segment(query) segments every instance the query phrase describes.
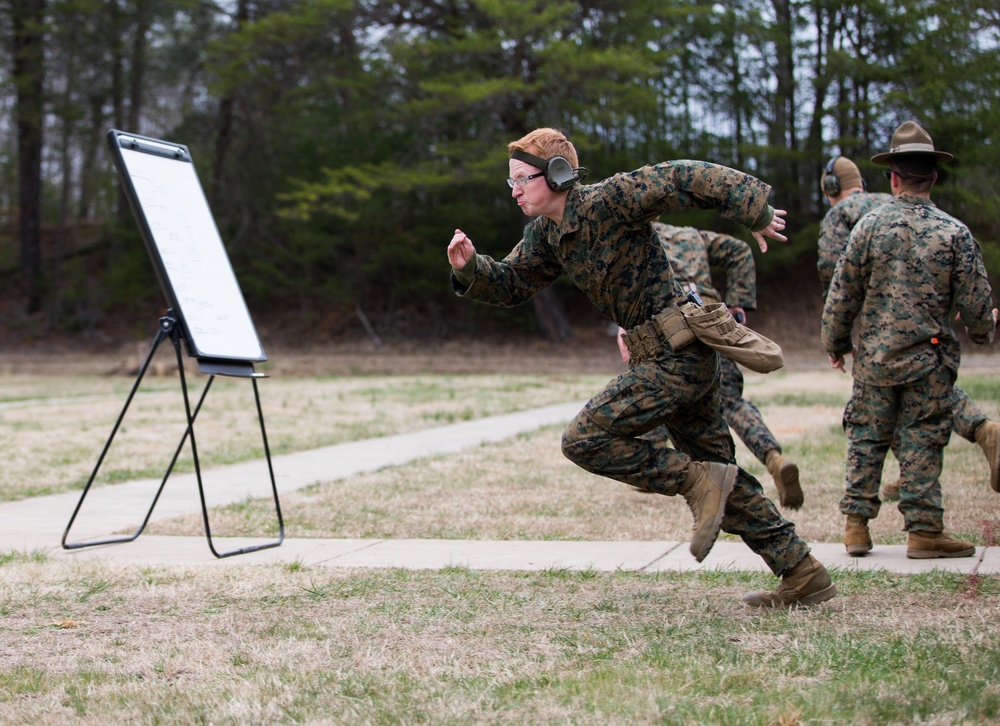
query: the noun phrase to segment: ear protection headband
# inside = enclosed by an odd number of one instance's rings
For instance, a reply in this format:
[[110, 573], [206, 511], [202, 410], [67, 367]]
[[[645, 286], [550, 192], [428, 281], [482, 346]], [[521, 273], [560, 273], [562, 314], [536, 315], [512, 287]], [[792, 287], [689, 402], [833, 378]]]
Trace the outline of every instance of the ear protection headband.
[[831, 197], [837, 196], [841, 190], [840, 182], [834, 171], [834, 166], [836, 161], [839, 157], [835, 156], [829, 160], [824, 169], [824, 175], [822, 185], [824, 194]]
[[[824, 169], [824, 175], [822, 183], [824, 193], [828, 196], [833, 197], [838, 195], [841, 191], [841, 183], [834, 171], [835, 162], [841, 157], [835, 156], [829, 160]], [[860, 175], [862, 188], [865, 192], [867, 188], [866, 182], [863, 175]]]
[[530, 164], [542, 170], [547, 184], [554, 191], [563, 191], [572, 187], [574, 183], [583, 179], [587, 173], [587, 169], [583, 167], [572, 167], [568, 160], [561, 156], [556, 156], [546, 159], [516, 149], [511, 152], [511, 158]]

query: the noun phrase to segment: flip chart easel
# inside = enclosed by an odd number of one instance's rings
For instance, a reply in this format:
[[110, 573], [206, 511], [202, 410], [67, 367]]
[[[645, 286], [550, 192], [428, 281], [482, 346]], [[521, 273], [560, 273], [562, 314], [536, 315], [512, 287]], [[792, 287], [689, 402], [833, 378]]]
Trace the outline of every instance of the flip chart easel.
[[[156, 336], [102, 452], [62, 536], [62, 547], [68, 549], [133, 541], [143, 532], [185, 444], [189, 438], [209, 550], [218, 558], [279, 546], [284, 540], [284, 527], [256, 380], [267, 376], [254, 370], [254, 364], [267, 360], [186, 146], [111, 129], [106, 136], [115, 167], [141, 231], [158, 280], [171, 308], [159, 319]], [[159, 345], [169, 338], [174, 345], [187, 425], [141, 525], [132, 535], [68, 543], [69, 533]], [[278, 539], [221, 553], [214, 546], [193, 425], [217, 374], [251, 380], [277, 519]], [[196, 358], [200, 372], [210, 376], [195, 407], [191, 406], [181, 351], [182, 343], [190, 356]]]

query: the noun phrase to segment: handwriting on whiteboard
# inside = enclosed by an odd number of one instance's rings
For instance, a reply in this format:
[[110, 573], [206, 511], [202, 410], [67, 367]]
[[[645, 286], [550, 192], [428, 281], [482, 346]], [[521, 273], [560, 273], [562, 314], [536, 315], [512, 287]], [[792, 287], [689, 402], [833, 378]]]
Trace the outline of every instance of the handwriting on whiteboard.
[[192, 163], [122, 147], [121, 154], [155, 248], [151, 253], [158, 255], [172, 292], [172, 297], [195, 349], [192, 353], [199, 357], [250, 360], [262, 360], [266, 358], [218, 230]]

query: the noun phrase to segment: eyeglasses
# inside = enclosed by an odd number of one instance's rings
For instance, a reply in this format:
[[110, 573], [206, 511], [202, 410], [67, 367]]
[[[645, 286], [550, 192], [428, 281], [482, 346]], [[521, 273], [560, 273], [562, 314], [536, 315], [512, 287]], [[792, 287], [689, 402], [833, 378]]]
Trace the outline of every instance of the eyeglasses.
[[893, 170], [889, 169], [885, 169], [883, 172], [885, 178], [891, 181]]
[[509, 177], [506, 180], [509, 187], [513, 189], [516, 185], [523, 188], [526, 187], [529, 181], [540, 176], [544, 176], [544, 172], [540, 172], [535, 174], [513, 178]]

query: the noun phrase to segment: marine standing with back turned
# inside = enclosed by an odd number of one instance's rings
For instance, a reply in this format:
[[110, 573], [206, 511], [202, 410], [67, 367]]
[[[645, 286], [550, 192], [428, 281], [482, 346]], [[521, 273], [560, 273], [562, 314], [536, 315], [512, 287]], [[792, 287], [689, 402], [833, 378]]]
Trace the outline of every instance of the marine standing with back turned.
[[[839, 508], [846, 515], [845, 544], [850, 555], [864, 555], [873, 547], [866, 523], [880, 511], [878, 492], [885, 457], [896, 435], [901, 479], [900, 509], [908, 536], [908, 558], [971, 557], [976, 547], [945, 533], [940, 478], [944, 448], [951, 434], [952, 391], [960, 360], [960, 348], [951, 328], [951, 310], [956, 307], [972, 341], [983, 345], [992, 342], [997, 321], [989, 283], [977, 243], [963, 223], [939, 209], [930, 199], [938, 161], [950, 160], [952, 155], [936, 150], [927, 131], [911, 120], [896, 128], [889, 151], [872, 157], [874, 163], [887, 166], [894, 199], [863, 217], [855, 227], [836, 266], [823, 311], [822, 342], [834, 368], [844, 370], [844, 356], [854, 353], [852, 396], [845, 409], [844, 425], [849, 441], [846, 469], [846, 491]], [[852, 328], [857, 318], [859, 327], [857, 351], [852, 344]]]
[[[845, 248], [851, 232], [863, 216], [874, 209], [892, 201], [893, 195], [869, 192], [863, 176], [854, 162], [843, 156], [831, 158], [822, 172], [821, 187], [831, 207], [821, 222], [818, 245], [818, 271], [825, 299], [838, 260]], [[970, 398], [964, 391], [953, 386], [952, 430], [970, 442], [978, 445], [986, 458], [989, 469], [989, 484], [993, 491], [1000, 493], [1000, 422], [992, 421]], [[883, 501], [895, 501], [899, 499], [901, 482], [897, 479], [882, 485], [880, 495]]]

